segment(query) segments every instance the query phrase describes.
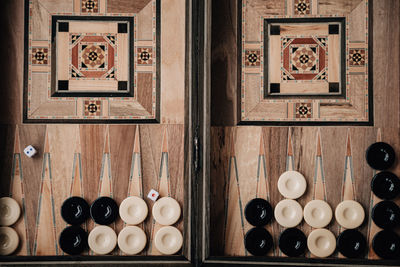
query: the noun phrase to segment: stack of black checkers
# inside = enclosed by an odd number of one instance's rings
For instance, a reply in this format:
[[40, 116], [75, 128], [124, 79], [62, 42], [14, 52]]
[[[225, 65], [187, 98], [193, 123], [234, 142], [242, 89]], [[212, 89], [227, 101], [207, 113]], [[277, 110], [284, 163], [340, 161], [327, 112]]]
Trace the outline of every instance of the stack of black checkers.
[[84, 223], [88, 219], [90, 215], [90, 209], [88, 204], [83, 198], [79, 197], [71, 197], [64, 201], [61, 208], [61, 215], [65, 222], [72, 225], [65, 228], [61, 233], [59, 239], [60, 248], [66, 253], [70, 255], [78, 255], [87, 249], [87, 233], [80, 225]]
[[255, 227], [251, 229], [246, 233], [244, 242], [246, 248], [248, 252], [255, 256], [262, 256], [267, 254], [273, 246], [273, 239], [271, 235], [263, 226], [267, 225], [271, 220], [273, 216], [273, 211], [271, 206], [269, 202], [264, 199], [259, 198], [255, 198], [248, 203], [245, 208], [245, 217], [248, 222]]
[[400, 258], [400, 238], [393, 230], [400, 226], [400, 208], [392, 201], [400, 195], [400, 179], [394, 174], [387, 170], [391, 168], [395, 161], [395, 154], [394, 150], [389, 144], [382, 142], [372, 144], [367, 150], [366, 155], [367, 162], [373, 169], [381, 171], [376, 173], [371, 182], [371, 189], [375, 196], [382, 200], [375, 205], [372, 210], [372, 219], [377, 226], [383, 229], [374, 236], [372, 244], [373, 249], [378, 256], [384, 259], [395, 259]]

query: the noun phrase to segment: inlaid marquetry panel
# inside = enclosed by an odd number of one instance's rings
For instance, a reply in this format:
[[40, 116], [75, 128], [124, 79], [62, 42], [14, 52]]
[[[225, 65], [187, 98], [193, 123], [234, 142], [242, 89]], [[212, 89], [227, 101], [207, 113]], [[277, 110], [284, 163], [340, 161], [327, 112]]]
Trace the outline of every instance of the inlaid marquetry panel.
[[369, 125], [373, 124], [372, 101], [372, 84], [369, 73], [372, 69], [370, 59], [372, 30], [371, 25], [370, 6], [367, 0], [352, 0], [345, 3], [341, 1], [295, 0], [274, 1], [256, 0], [243, 0], [238, 3], [237, 37], [240, 47], [239, 53], [238, 98], [240, 102], [238, 121], [243, 124], [261, 123], [276, 124], [358, 124]]
[[[95, 121], [140, 121], [157, 122], [161, 120], [160, 114], [161, 54], [162, 46], [161, 19], [162, 8], [160, 0], [144, 1], [137, 3], [133, 1], [79, 0], [65, 1], [61, 4], [56, 0], [26, 0], [27, 10], [26, 14], [27, 24], [25, 28], [26, 41], [25, 48], [25, 65], [26, 69], [24, 95], [24, 121], [29, 122], [81, 122], [86, 120]], [[180, 39], [185, 41], [184, 32], [177, 31]], [[168, 91], [176, 93], [177, 89], [173, 88]], [[184, 55], [184, 49], [179, 51]], [[168, 92], [163, 90], [163, 95]], [[167, 41], [162, 45], [168, 45]], [[176, 56], [175, 61], [180, 59]]]

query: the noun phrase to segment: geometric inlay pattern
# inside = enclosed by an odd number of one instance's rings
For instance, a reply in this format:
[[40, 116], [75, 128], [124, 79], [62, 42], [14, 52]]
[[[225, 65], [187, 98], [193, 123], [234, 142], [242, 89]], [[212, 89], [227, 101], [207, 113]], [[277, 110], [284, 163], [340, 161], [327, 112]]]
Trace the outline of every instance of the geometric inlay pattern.
[[[115, 41], [117, 37], [114, 35], [98, 35], [86, 34], [88, 35], [80, 34], [78, 39], [72, 40], [78, 35], [76, 34], [70, 33], [71, 44], [70, 52], [71, 64], [70, 74], [71, 72], [71, 78], [80, 79], [90, 78], [94, 80], [101, 79], [116, 78], [115, 72], [116, 50]], [[109, 38], [112, 38], [115, 42], [111, 42]]]
[[47, 65], [48, 63], [48, 48], [32, 48], [32, 64], [37, 65]]
[[296, 117], [297, 119], [304, 118], [311, 118], [312, 116], [312, 107], [311, 103], [296, 103]]
[[138, 61], [137, 64], [144, 65], [152, 65], [153, 63], [153, 51], [151, 47], [139, 47], [137, 50], [138, 57]]
[[100, 116], [101, 114], [101, 101], [95, 101], [85, 100], [84, 105], [84, 112], [85, 116]]
[[282, 1], [264, 0], [239, 0], [239, 9], [237, 41], [240, 46], [239, 74], [237, 82], [239, 86], [237, 94], [240, 101], [238, 109], [240, 114], [239, 123], [252, 125], [254, 123], [288, 125], [298, 124], [303, 125], [334, 124], [373, 125], [372, 98], [372, 83], [369, 76], [372, 71], [372, 62], [368, 62], [371, 52], [372, 20], [369, 15], [372, 10], [368, 0], [348, 0], [344, 6], [343, 1], [327, 0], [286, 0]]
[[319, 36], [317, 37], [312, 37], [292, 38], [281, 38], [283, 57], [281, 69], [282, 71], [282, 81], [310, 81], [315, 80], [327, 82], [327, 75], [322, 75], [326, 72], [326, 68], [328, 65], [328, 57], [327, 53], [328, 49], [327, 44], [327, 36], [323, 37]]
[[361, 48], [359, 49], [350, 49], [349, 52], [349, 65], [352, 66], [364, 66], [365, 64], [366, 53], [365, 49]]
[[245, 53], [245, 66], [253, 66], [258, 67], [260, 66], [261, 58], [261, 54], [260, 50], [246, 50]]
[[59, 123], [84, 123], [88, 120], [99, 123], [108, 122], [159, 122], [160, 114], [160, 84], [161, 10], [160, 0], [128, 1], [98, 0], [78, 0], [62, 1], [62, 5], [55, 0], [33, 0], [25, 2], [26, 11], [25, 44], [24, 100], [23, 109], [24, 122]]
[[81, 12], [84, 13], [98, 13], [99, 11], [99, 1], [97, 0], [81, 0]]
[[294, 14], [297, 15], [306, 15], [311, 14], [311, 5], [310, 0], [294, 0]]

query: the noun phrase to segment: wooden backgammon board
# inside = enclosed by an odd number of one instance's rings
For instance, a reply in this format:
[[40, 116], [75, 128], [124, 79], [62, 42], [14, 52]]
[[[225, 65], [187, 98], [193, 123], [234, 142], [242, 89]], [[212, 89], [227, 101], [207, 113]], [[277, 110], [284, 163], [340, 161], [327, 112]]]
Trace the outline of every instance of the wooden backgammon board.
[[2, 63], [0, 101], [0, 265], [19, 264], [130, 264], [154, 266], [242, 266], [246, 265], [333, 266], [400, 266], [400, 260], [400, 32], [400, 2], [396, 0], [57, 0], [5, 0], [1, 13], [1, 34], [6, 41], [1, 50]]
[[[2, 32], [9, 39], [5, 64], [9, 67], [4, 77], [1, 107], [1, 196], [16, 199], [21, 211], [20, 219], [12, 225], [3, 224], [17, 231], [20, 241], [16, 251], [6, 256], [1, 252], [1, 264], [34, 262], [42, 264], [56, 262], [101, 262], [106, 263], [129, 262], [158, 264], [165, 261], [187, 264], [191, 249], [191, 185], [188, 176], [190, 159], [188, 141], [190, 136], [188, 107], [189, 95], [186, 66], [189, 36], [186, 27], [190, 20], [189, 7], [184, 0], [161, 1], [99, 0], [21, 0], [4, 2]], [[118, 218], [112, 222], [93, 221], [96, 211], [91, 207], [91, 219], [85, 205], [75, 206], [77, 218], [85, 213], [86, 219], [79, 225], [90, 237], [76, 236], [76, 242], [86, 243], [86, 249], [72, 256], [64, 248], [72, 245], [67, 236], [61, 239], [61, 234], [68, 225], [68, 216], [75, 210], [60, 214], [64, 201], [72, 196], [81, 197], [90, 205], [100, 197], [110, 197], [118, 206], [106, 206], [109, 212]], [[119, 235], [128, 225], [117, 210], [124, 199], [133, 196], [144, 200], [145, 219], [135, 223], [137, 232], [144, 233], [145, 247], [131, 255], [119, 249], [113, 234]], [[163, 223], [154, 217], [156, 193], [147, 194], [153, 189], [159, 193], [159, 200], [165, 197], [174, 199], [175, 220]], [[160, 250], [156, 239], [164, 225], [170, 225], [174, 232], [163, 230], [166, 237], [176, 241], [177, 250]], [[134, 233], [126, 237], [125, 244], [136, 246], [141, 239]], [[101, 224], [107, 225], [106, 231], [94, 236], [91, 246], [90, 233]], [[107, 246], [113, 243], [116, 248], [108, 252], [95, 249], [95, 245]], [[10, 246], [10, 236], [2, 232], [1, 246]], [[168, 215], [172, 209], [164, 203], [158, 216]], [[125, 212], [136, 215], [137, 202], [126, 208]], [[9, 216], [11, 208], [2, 202], [2, 216]], [[30, 144], [37, 152], [32, 158], [30, 152], [25, 151]], [[72, 229], [69, 233], [76, 234]]]
[[[399, 109], [399, 2], [393, 1], [277, 0], [243, 0], [239, 1], [214, 1], [209, 8], [212, 26], [208, 32], [211, 39], [210, 62], [210, 100], [204, 104], [210, 111], [210, 124], [204, 126], [211, 133], [206, 139], [205, 175], [203, 203], [210, 213], [205, 212], [203, 243], [205, 247], [204, 261], [210, 264], [226, 264], [287, 265], [300, 266], [314, 264], [321, 266], [358, 265], [399, 265], [397, 245], [391, 244], [394, 257], [389, 257], [380, 250], [385, 246], [381, 241], [390, 243], [391, 237], [399, 234], [398, 223], [389, 236], [379, 232], [388, 227], [379, 220], [385, 216], [379, 212], [381, 206], [389, 205], [398, 213], [399, 197], [391, 199], [392, 203], [382, 202], [382, 198], [389, 198], [389, 192], [376, 197], [378, 178], [372, 184], [373, 177], [382, 172], [371, 167], [366, 160], [367, 149], [375, 142], [384, 142], [393, 146], [397, 159], [400, 150]], [[398, 159], [386, 170], [395, 174], [397, 185], [400, 166]], [[304, 176], [306, 190], [298, 179], [299, 175]], [[285, 191], [301, 192], [297, 195], [285, 195]], [[357, 224], [343, 224], [347, 217]], [[268, 201], [271, 207], [263, 203], [259, 198]]]

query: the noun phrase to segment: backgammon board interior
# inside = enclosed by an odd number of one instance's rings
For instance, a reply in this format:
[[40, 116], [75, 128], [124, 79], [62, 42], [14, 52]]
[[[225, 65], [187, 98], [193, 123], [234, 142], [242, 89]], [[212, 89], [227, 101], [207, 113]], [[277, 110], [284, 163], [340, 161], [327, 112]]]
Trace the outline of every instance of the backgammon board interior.
[[[189, 92], [187, 80], [190, 68], [186, 68], [189, 35], [186, 26], [189, 22], [187, 0], [153, 0], [141, 1], [119, 0], [19, 0], [3, 2], [1, 12], [2, 22], [1, 35], [8, 40], [1, 53], [4, 60], [2, 65], [7, 66], [2, 73], [0, 142], [1, 164], [0, 195], [15, 198], [22, 208], [22, 215], [14, 227], [20, 238], [20, 246], [12, 256], [0, 256], [1, 262], [58, 261], [78, 261], [129, 262], [156, 263], [172, 261], [185, 264], [190, 256], [190, 184], [188, 163], [191, 157], [188, 152], [189, 124]], [[117, 248], [110, 255], [103, 258], [88, 251], [83, 255], [74, 258], [67, 255], [61, 250], [58, 240], [61, 232], [67, 225], [61, 216], [60, 209], [64, 200], [72, 196], [81, 196], [90, 204], [100, 196], [110, 196], [119, 204], [129, 196], [138, 196], [144, 199], [149, 209], [149, 216], [138, 226], [146, 232], [147, 246], [139, 255], [128, 257]], [[183, 235], [183, 248], [173, 256], [163, 256], [154, 245], [154, 236], [161, 226], [150, 216], [154, 202], [146, 196], [152, 188], [164, 196], [169, 196], [177, 200], [182, 210], [181, 218], [174, 225]], [[74, 93], [81, 92], [74, 96], [52, 96], [51, 87], [55, 66], [57, 56], [57, 74], [70, 81], [57, 83], [61, 87], [67, 84]], [[70, 64], [68, 56], [69, 46], [75, 57], [71, 43], [80, 49], [78, 61]], [[24, 148], [30, 144], [39, 152], [32, 159], [24, 155]], [[127, 225], [119, 218], [110, 226], [118, 233]], [[113, 95], [114, 91], [129, 89], [132, 84], [134, 91], [133, 95]], [[89, 232], [97, 225], [92, 220], [88, 220], [82, 227]], [[110, 95], [104, 95], [102, 90], [108, 86]], [[97, 57], [97, 61], [88, 61], [87, 56]], [[50, 37], [53, 31], [56, 37], [57, 45]], [[78, 68], [81, 75], [89, 75], [86, 80], [77, 74]], [[29, 100], [32, 105], [30, 109], [25, 108]], [[86, 53], [91, 45], [95, 48]], [[77, 62], [83, 63], [76, 69]], [[36, 111], [43, 114], [36, 117]], [[55, 17], [62, 22], [54, 22]], [[133, 39], [127, 37], [131, 32]], [[128, 83], [119, 83], [125, 79]], [[92, 65], [81, 65], [85, 62]]]
[[[205, 249], [205, 262], [230, 264], [289, 265], [299, 266], [314, 264], [319, 266], [358, 265], [399, 265], [398, 261], [381, 259], [373, 250], [371, 245], [374, 235], [381, 230], [371, 219], [371, 208], [380, 201], [371, 191], [371, 179], [377, 173], [367, 163], [365, 157], [366, 149], [373, 143], [380, 141], [392, 144], [398, 157], [400, 150], [400, 88], [399, 69], [400, 61], [399, 22], [400, 6], [398, 1], [371, 1], [357, 0], [341, 1], [319, 0], [261, 0], [225, 1], [212, 1], [210, 16], [212, 21], [210, 59], [210, 101], [204, 105], [210, 109], [210, 124], [203, 126], [211, 132], [205, 139], [209, 144], [205, 160], [207, 169], [204, 180], [203, 206], [210, 208], [203, 221], [205, 232], [203, 242]], [[247, 232], [253, 227], [245, 218], [244, 210], [247, 203], [254, 198], [266, 198], [274, 208], [284, 197], [279, 193], [277, 185], [279, 176], [287, 170], [294, 170], [303, 174], [307, 182], [307, 192], [297, 200], [303, 208], [310, 200], [317, 199], [325, 200], [333, 209], [344, 200], [357, 200], [365, 210], [365, 220], [358, 229], [366, 239], [368, 248], [364, 256], [358, 259], [348, 259], [336, 251], [327, 258], [317, 258], [307, 250], [303, 256], [294, 258], [288, 257], [278, 248], [279, 235], [284, 229], [274, 219], [264, 227], [272, 234], [274, 245], [268, 254], [262, 257], [252, 256], [245, 248], [244, 239]], [[328, 53], [344, 54], [344, 78], [345, 99], [328, 93], [340, 93], [336, 90], [329, 90], [329, 73], [325, 85], [317, 78], [309, 78], [306, 67], [290, 76], [290, 71], [302, 66], [297, 60], [297, 51], [308, 46], [308, 41], [316, 40], [310, 28], [319, 31], [324, 19], [344, 18], [346, 30], [346, 43], [336, 53], [332, 42], [328, 43]], [[365, 58], [369, 60], [356, 65], [351, 55], [354, 46], [365, 48]], [[336, 237], [345, 230], [336, 222], [335, 216], [327, 227]], [[314, 229], [303, 220], [298, 227], [307, 236]], [[398, 159], [389, 171], [400, 176], [400, 163]], [[340, 71], [328, 62], [327, 72]], [[329, 39], [335, 31], [319, 32]], [[362, 95], [355, 93], [358, 88], [368, 88]], [[363, 102], [361, 111], [356, 107], [359, 100]], [[273, 41], [280, 33], [281, 43]], [[289, 60], [295, 68], [285, 64], [285, 60]], [[271, 60], [279, 65], [270, 67]], [[298, 26], [303, 22], [307, 22], [303, 28]], [[349, 104], [337, 104], [343, 100]], [[310, 26], [314, 18], [315, 27]], [[320, 86], [327, 86], [324, 92]], [[394, 202], [400, 204], [398, 197]]]

